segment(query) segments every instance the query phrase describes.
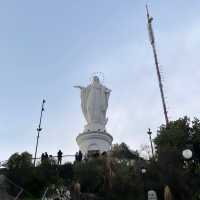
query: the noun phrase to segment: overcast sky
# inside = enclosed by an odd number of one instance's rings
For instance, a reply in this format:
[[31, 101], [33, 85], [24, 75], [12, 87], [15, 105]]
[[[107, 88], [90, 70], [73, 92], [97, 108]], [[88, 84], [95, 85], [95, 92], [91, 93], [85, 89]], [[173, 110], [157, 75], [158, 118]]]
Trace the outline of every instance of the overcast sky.
[[94, 72], [102, 72], [104, 76], [104, 84], [112, 90], [107, 114], [109, 119], [107, 126], [108, 132], [113, 135], [114, 143], [126, 142], [132, 149], [139, 149], [142, 144], [148, 144], [147, 129], [151, 128], [155, 137], [157, 128], [165, 122], [162, 109], [153, 57], [146, 26], [145, 3], [149, 4], [151, 14], [154, 18], [153, 25], [157, 43], [158, 56], [163, 73], [167, 104], [170, 120], [174, 120], [185, 115], [192, 117], [200, 117], [200, 55], [200, 1], [185, 1], [179, 0], [171, 1], [115, 0], [48, 0], [38, 1], [16, 0], [6, 1], [0, 0], [0, 94], [0, 160], [5, 160], [14, 152], [28, 151], [34, 153], [36, 138], [36, 130], [38, 126], [41, 102], [44, 97], [47, 101], [42, 125], [43, 129], [39, 143], [39, 154], [46, 151], [55, 155], [60, 148], [66, 154], [72, 154], [79, 149], [75, 140], [77, 135], [82, 132], [85, 122], [81, 111], [79, 91], [72, 86], [77, 85], [87, 86]]

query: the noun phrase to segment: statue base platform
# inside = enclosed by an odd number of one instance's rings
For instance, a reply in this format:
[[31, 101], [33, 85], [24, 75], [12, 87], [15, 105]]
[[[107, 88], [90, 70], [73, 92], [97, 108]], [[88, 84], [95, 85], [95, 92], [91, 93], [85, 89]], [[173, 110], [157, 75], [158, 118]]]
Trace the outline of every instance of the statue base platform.
[[90, 123], [92, 124], [88, 124], [84, 126], [84, 133], [90, 132], [94, 132], [105, 133], [106, 132], [105, 125], [104, 123], [104, 125], [99, 123]]
[[113, 139], [113, 137], [109, 134], [106, 132], [90, 131], [92, 132], [85, 132], [78, 135], [76, 139], [77, 143], [79, 147], [79, 148], [84, 155], [86, 155], [92, 152], [97, 152], [101, 153], [109, 151], [111, 148], [112, 143]]

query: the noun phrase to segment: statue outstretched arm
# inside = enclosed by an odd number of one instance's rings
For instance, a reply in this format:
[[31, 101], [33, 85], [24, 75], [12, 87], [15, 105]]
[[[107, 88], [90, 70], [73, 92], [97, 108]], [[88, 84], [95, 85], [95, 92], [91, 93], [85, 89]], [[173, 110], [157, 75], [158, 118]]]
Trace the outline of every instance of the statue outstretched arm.
[[75, 88], [84, 89], [86, 87], [78, 86], [72, 86]]
[[111, 90], [107, 88], [106, 87], [106, 91], [104, 92], [109, 93], [111, 93], [113, 91]]

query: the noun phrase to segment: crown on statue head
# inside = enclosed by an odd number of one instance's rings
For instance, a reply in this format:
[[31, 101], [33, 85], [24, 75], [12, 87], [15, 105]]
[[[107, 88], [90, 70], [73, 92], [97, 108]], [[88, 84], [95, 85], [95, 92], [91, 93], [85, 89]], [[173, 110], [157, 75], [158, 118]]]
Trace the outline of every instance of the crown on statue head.
[[101, 72], [96, 72], [92, 73], [92, 74], [90, 78], [90, 82], [92, 82], [93, 81], [95, 77], [99, 77], [98, 78], [101, 83], [104, 83], [104, 74]]

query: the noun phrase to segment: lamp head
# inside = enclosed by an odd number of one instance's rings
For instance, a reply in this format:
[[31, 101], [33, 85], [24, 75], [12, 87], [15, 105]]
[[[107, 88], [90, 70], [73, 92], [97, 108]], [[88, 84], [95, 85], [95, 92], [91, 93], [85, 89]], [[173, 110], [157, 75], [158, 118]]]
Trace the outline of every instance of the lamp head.
[[192, 158], [193, 154], [191, 150], [190, 149], [186, 149], [182, 151], [182, 154], [184, 158], [188, 160]]

